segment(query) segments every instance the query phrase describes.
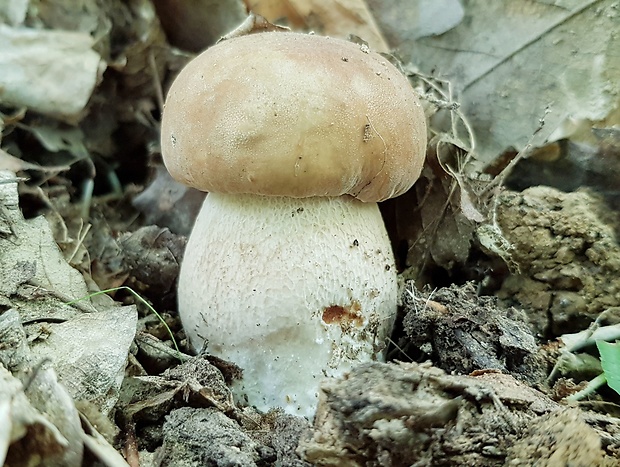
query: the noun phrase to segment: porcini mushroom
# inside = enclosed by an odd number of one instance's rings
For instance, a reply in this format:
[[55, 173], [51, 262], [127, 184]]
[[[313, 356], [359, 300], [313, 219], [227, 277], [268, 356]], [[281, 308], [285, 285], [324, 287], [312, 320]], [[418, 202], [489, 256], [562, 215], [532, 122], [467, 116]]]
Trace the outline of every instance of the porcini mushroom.
[[173, 178], [208, 193], [188, 242], [179, 277], [178, 300], [181, 319], [192, 346], [233, 362], [243, 369], [243, 377], [234, 388], [236, 395], [262, 410], [282, 406], [287, 412], [311, 417], [315, 411], [321, 378], [341, 375], [357, 363], [383, 358], [384, 341], [391, 331], [397, 308], [397, 279], [393, 255], [377, 202], [402, 194], [411, 187], [421, 172], [427, 142], [424, 113], [407, 79], [383, 57], [364, 46], [337, 39], [286, 32], [264, 32], [223, 41], [199, 55], [182, 70], [169, 90], [162, 119], [162, 155]]

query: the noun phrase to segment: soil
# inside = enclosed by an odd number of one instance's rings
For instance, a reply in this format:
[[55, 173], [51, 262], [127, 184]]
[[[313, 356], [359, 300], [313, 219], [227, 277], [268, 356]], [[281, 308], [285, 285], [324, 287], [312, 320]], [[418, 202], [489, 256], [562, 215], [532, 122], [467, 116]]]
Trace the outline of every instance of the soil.
[[508, 241], [512, 244], [511, 256], [515, 264], [515, 273], [505, 280], [497, 295], [505, 301], [511, 301], [528, 310], [530, 322], [536, 331], [547, 336], [555, 336], [584, 329], [603, 311], [620, 303], [620, 247], [617, 238], [620, 228], [620, 217], [618, 211], [611, 210], [601, 197], [587, 191], [565, 193], [549, 187], [536, 186], [519, 193], [507, 192], [501, 196], [498, 207], [498, 222]]

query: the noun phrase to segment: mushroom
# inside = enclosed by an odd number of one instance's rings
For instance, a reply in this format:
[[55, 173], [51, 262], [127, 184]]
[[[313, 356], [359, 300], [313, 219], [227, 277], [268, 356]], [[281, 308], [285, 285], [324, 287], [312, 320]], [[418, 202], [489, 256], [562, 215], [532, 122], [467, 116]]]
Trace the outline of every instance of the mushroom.
[[424, 113], [407, 79], [381, 55], [370, 52], [366, 46], [331, 38], [287, 32], [263, 32], [222, 41], [192, 60], [180, 73], [169, 90], [162, 118], [162, 153], [166, 167], [176, 180], [208, 193], [187, 244], [179, 278], [178, 303], [182, 323], [192, 347], [233, 362], [243, 369], [243, 378], [233, 385], [235, 396], [264, 411], [277, 406], [290, 413], [311, 417], [316, 409], [320, 381], [325, 377], [339, 376], [358, 363], [384, 358], [385, 342], [392, 328], [397, 309], [397, 274], [388, 236], [376, 203], [408, 191], [421, 172], [427, 143]]

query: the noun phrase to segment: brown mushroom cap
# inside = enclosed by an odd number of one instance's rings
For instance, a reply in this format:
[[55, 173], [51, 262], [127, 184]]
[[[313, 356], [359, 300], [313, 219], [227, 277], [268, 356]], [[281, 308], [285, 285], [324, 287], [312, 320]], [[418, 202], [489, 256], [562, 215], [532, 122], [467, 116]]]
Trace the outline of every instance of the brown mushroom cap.
[[226, 40], [210, 48], [187, 65], [175, 80], [168, 94], [162, 120], [162, 152], [165, 164], [173, 177], [183, 183], [204, 191], [298, 197], [351, 195], [363, 201], [380, 201], [404, 193], [418, 179], [423, 163], [426, 145], [426, 129], [423, 111], [408, 81], [387, 59], [356, 44], [337, 39], [294, 33], [266, 32]]

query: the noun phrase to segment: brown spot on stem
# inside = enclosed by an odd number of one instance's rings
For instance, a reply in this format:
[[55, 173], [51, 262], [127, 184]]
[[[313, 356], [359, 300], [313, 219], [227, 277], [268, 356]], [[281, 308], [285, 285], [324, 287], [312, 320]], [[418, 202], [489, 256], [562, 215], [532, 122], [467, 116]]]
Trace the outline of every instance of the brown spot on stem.
[[323, 309], [322, 320], [327, 324], [337, 324], [343, 326], [352, 326], [361, 327], [363, 324], [363, 318], [361, 315], [361, 307], [359, 301], [353, 300], [349, 306], [332, 305]]

